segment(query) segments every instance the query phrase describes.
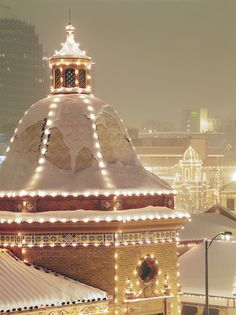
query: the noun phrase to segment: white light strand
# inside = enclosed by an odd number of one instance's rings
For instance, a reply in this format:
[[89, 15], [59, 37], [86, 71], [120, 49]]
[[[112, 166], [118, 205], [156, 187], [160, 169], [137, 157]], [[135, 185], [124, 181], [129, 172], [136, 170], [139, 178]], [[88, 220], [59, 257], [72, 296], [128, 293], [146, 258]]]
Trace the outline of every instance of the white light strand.
[[94, 142], [95, 156], [98, 162], [98, 164], [102, 178], [104, 181], [108, 189], [109, 188], [114, 188], [114, 185], [111, 180], [111, 176], [109, 176], [106, 164], [104, 160], [101, 152], [101, 148], [99, 142], [96, 127], [96, 116], [94, 113], [94, 108], [91, 101], [88, 98], [84, 97], [83, 101], [87, 104], [88, 116], [91, 120], [92, 122], [92, 126]]
[[49, 107], [49, 111], [47, 117], [47, 121], [46, 121], [44, 133], [41, 146], [40, 149], [40, 153], [38, 161], [38, 166], [35, 170], [34, 174], [31, 179], [29, 184], [29, 188], [30, 187], [34, 186], [36, 182], [39, 178], [39, 175], [42, 171], [43, 170], [46, 159], [45, 160], [45, 155], [47, 151], [48, 138], [50, 133], [49, 129], [51, 125], [52, 127], [53, 121], [53, 117], [55, 117], [55, 111], [57, 108], [57, 103], [60, 99], [60, 97], [54, 97], [52, 100], [52, 102]]

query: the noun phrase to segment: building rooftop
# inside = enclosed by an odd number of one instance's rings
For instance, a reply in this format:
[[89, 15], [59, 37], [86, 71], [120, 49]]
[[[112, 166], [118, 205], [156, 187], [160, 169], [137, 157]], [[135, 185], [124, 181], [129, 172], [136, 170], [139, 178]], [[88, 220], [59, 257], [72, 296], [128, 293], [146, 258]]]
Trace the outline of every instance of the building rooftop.
[[[223, 242], [216, 241], [212, 245], [209, 251], [209, 295], [216, 297], [235, 298], [236, 290], [236, 270], [235, 266], [236, 252], [236, 244], [232, 242]], [[204, 244], [202, 243], [192, 248], [179, 258], [179, 262], [180, 282], [182, 287], [182, 291], [184, 294], [203, 295], [205, 294], [205, 271], [204, 248]]]
[[221, 193], [236, 193], [236, 181], [234, 180], [230, 182], [229, 182], [223, 186], [223, 189], [222, 187]]
[[14, 256], [8, 251], [4, 250], [0, 250], [0, 297], [0, 312], [6, 312], [21, 311], [53, 306], [60, 306], [66, 304], [77, 304], [108, 299], [106, 292], [100, 290], [79, 282], [40, 268], [25, 263]]
[[192, 214], [190, 222], [186, 223], [184, 229], [180, 231], [179, 236], [181, 242], [190, 241], [199, 241], [203, 240], [207, 238], [210, 239], [217, 234], [226, 230], [230, 230], [236, 236], [236, 224], [235, 220], [233, 220], [219, 213], [201, 213], [199, 214]]
[[136, 221], [140, 220], [161, 219], [190, 218], [189, 214], [171, 209], [166, 207], [158, 207], [148, 206], [148, 207], [136, 209], [130, 209], [125, 211], [121, 210], [105, 212], [106, 211], [90, 210], [83, 210], [61, 211], [50, 211], [38, 213], [29, 213], [5, 211], [0, 211], [0, 223], [21, 223], [26, 222], [30, 223], [37, 222], [41, 223], [48, 222], [54, 223], [57, 222], [100, 222], [105, 221], [109, 222], [116, 221]]
[[197, 151], [191, 146], [189, 146], [187, 150], [184, 153], [183, 157], [183, 161], [188, 162], [195, 162], [199, 161], [199, 159]]
[[1, 178], [0, 187], [1, 194], [14, 195], [59, 195], [74, 194], [78, 195], [85, 194], [111, 194], [116, 192], [133, 193], [149, 191], [150, 192], [172, 192], [171, 187], [161, 179], [145, 170], [138, 158], [129, 138], [125, 127], [114, 109], [101, 100], [92, 95], [68, 94], [50, 96], [34, 104], [25, 114], [16, 129], [6, 153], [5, 159], [0, 166], [0, 174]]
[[90, 59], [90, 57], [86, 56], [86, 52], [81, 50], [79, 47], [79, 44], [76, 43], [74, 37], [74, 28], [73, 26], [69, 24], [66, 28], [66, 40], [62, 47], [60, 51], [56, 52], [52, 57], [53, 58], [85, 58]]

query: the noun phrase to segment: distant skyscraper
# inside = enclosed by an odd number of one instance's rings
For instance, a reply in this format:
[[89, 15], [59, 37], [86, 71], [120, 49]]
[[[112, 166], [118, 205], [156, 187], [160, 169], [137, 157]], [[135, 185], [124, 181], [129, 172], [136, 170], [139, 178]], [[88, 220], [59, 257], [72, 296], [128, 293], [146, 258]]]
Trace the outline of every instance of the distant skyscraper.
[[207, 119], [208, 117], [207, 109], [205, 108], [201, 108], [199, 109], [194, 109], [184, 110], [183, 114], [182, 127], [183, 130], [189, 132], [199, 132], [203, 133], [208, 131], [208, 123]]
[[185, 110], [183, 111], [182, 126], [182, 131], [203, 133], [210, 132], [225, 132], [229, 131], [236, 130], [236, 120], [234, 119], [228, 119], [216, 117], [209, 117], [207, 108], [200, 108], [196, 109], [191, 109]]
[[48, 90], [48, 82], [46, 74], [46, 68], [42, 59], [43, 55], [42, 45], [39, 42], [38, 36], [35, 32], [34, 26], [23, 21], [11, 18], [1, 18], [0, 21], [0, 82], [0, 133], [5, 133], [8, 135], [12, 133], [20, 118], [29, 105], [46, 95]]

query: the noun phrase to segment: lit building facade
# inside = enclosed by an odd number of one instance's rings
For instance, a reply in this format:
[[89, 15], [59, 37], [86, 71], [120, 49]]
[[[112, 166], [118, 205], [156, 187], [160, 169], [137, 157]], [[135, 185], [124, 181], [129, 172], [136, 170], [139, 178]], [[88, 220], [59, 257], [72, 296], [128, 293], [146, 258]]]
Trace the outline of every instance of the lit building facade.
[[197, 152], [190, 146], [185, 152], [182, 160], [180, 160], [179, 165], [180, 173], [177, 173], [175, 179], [174, 186], [177, 192], [176, 198], [175, 199], [176, 207], [182, 208], [186, 211], [191, 213], [195, 213], [202, 212], [210, 206], [209, 202], [214, 203], [214, 199], [210, 200], [209, 184], [207, 180], [206, 175], [202, 170], [202, 162], [199, 158]]
[[[13, 135], [0, 168], [0, 245], [28, 264], [37, 265], [85, 284], [89, 286], [87, 295], [79, 299], [59, 300], [57, 304], [26, 300], [22, 306], [26, 311], [30, 309], [36, 314], [51, 314], [53, 310], [62, 315], [66, 312], [73, 314], [146, 314], [175, 315], [180, 313], [177, 255], [178, 231], [189, 218], [188, 214], [174, 210], [174, 192], [166, 182], [145, 170], [137, 156], [126, 129], [115, 110], [105, 102], [95, 97], [91, 91], [91, 69], [93, 62], [86, 52], [80, 50], [74, 39], [74, 28], [69, 24], [66, 28], [66, 40], [61, 50], [50, 57], [51, 78], [52, 82], [50, 95], [34, 104], [25, 113]], [[6, 306], [0, 299], [2, 313], [16, 311], [14, 296], [10, 306]], [[55, 298], [55, 286], [53, 292]]]

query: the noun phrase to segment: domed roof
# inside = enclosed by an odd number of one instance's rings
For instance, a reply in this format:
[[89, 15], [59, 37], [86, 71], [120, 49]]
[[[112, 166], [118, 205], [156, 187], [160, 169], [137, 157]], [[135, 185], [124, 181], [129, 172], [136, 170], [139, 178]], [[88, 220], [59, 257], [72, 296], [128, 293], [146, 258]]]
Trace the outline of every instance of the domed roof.
[[58, 95], [52, 95], [32, 105], [30, 109], [26, 112], [19, 124], [12, 139], [5, 158], [0, 167], [0, 186], [1, 196], [5, 193], [15, 195], [44, 195], [49, 194], [56, 195], [76, 194], [110, 194], [126, 192], [163, 192], [172, 190], [169, 185], [154, 175], [145, 170], [138, 158], [129, 138], [127, 131], [114, 109], [101, 100], [90, 94], [62, 94]]
[[60, 52], [50, 58], [50, 66], [52, 70], [52, 82], [51, 93], [48, 97], [33, 104], [20, 121], [19, 125], [10, 141], [10, 145], [7, 150], [7, 154], [0, 166], [0, 196], [62, 196], [71, 196], [110, 195], [150, 193], [172, 193], [171, 187], [167, 183], [145, 170], [138, 158], [132, 145], [126, 129], [113, 108], [91, 94], [91, 58], [85, 55], [74, 41], [74, 28], [71, 24], [66, 29], [67, 37], [66, 42]]
[[187, 150], [185, 152], [183, 157], [183, 161], [187, 161], [190, 162], [190, 161], [192, 162], [199, 161], [198, 153], [196, 151], [193, 147], [189, 146]]

